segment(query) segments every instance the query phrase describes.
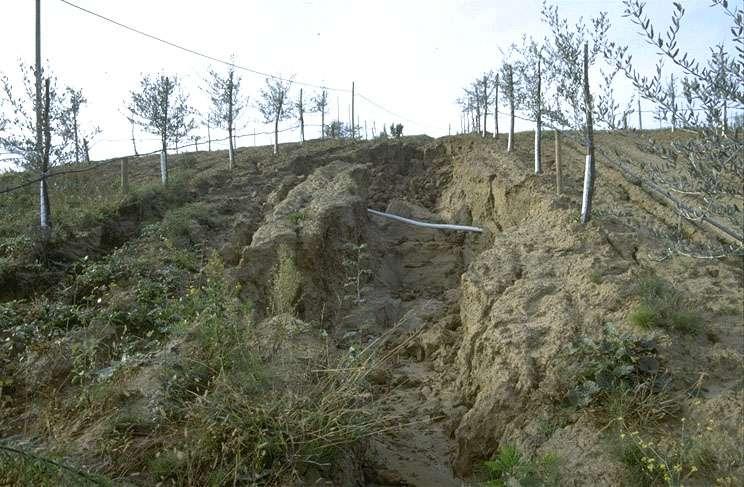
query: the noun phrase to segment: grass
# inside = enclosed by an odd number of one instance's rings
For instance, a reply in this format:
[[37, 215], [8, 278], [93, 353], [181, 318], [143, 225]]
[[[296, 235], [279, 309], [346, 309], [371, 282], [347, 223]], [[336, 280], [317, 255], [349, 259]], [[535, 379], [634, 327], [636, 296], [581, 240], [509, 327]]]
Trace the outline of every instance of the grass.
[[700, 333], [702, 329], [702, 319], [699, 314], [689, 309], [690, 304], [683, 295], [666, 281], [656, 276], [647, 276], [640, 279], [633, 290], [634, 294], [640, 298], [640, 304], [629, 314], [629, 321], [634, 325], [645, 330], [658, 328], [662, 328], [695, 335]]
[[550, 453], [538, 458], [532, 459], [525, 458], [515, 447], [507, 445], [499, 448], [495, 457], [485, 462], [484, 466], [487, 478], [486, 485], [490, 487], [503, 487], [515, 485], [524, 486], [560, 486], [560, 478], [558, 468], [558, 457], [554, 454]]
[[271, 309], [272, 315], [279, 315], [286, 314], [294, 316], [298, 302], [301, 298], [302, 276], [297, 268], [294, 256], [288, 247], [282, 246], [278, 252], [278, 261], [274, 269], [272, 283], [270, 293]]

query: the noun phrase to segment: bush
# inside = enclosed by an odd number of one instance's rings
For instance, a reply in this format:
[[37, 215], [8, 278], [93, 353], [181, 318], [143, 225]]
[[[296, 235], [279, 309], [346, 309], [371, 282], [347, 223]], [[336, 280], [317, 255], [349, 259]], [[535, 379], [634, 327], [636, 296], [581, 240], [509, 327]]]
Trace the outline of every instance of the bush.
[[566, 398], [569, 405], [578, 408], [596, 407], [611, 419], [624, 416], [628, 421], [641, 424], [653, 420], [658, 420], [671, 414], [676, 408], [676, 403], [668, 398], [670, 378], [662, 369], [657, 353], [657, 346], [654, 339], [642, 339], [627, 333], [619, 332], [614, 326], [607, 324], [601, 338], [597, 340], [586, 337], [579, 339], [568, 353], [570, 361], [578, 365]]

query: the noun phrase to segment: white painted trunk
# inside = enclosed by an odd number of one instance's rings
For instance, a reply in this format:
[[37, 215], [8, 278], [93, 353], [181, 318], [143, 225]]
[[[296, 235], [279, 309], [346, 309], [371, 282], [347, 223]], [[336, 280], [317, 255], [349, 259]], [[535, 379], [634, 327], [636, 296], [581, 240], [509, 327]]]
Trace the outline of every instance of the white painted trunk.
[[541, 124], [537, 124], [535, 131], [534, 152], [534, 171], [536, 175], [541, 173]]
[[583, 224], [589, 220], [589, 216], [591, 177], [591, 170], [592, 160], [591, 155], [586, 155], [585, 160], [585, 169], [583, 189], [582, 199], [581, 220]]
[[40, 225], [42, 230], [45, 234], [48, 234], [50, 227], [49, 209], [47, 206], [47, 187], [46, 180], [42, 179], [40, 183]]
[[511, 130], [508, 135], [507, 152], [512, 152], [513, 144], [513, 134]]
[[167, 170], [167, 155], [166, 151], [161, 151], [160, 158], [161, 183], [164, 185], [167, 184], [168, 177]]

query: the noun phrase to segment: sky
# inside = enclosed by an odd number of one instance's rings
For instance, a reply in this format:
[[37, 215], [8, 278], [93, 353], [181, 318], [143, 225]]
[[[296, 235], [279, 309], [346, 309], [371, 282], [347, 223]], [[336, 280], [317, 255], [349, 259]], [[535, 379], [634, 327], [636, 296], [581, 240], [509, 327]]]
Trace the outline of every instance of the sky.
[[[548, 32], [540, 17], [542, 0], [278, 0], [211, 1], [183, 0], [69, 0], [75, 4], [171, 42], [224, 60], [233, 56], [238, 65], [307, 83], [350, 90], [353, 81], [357, 92], [376, 104], [357, 97], [354, 110], [371, 137], [373, 124], [379, 130], [383, 124], [403, 122], [405, 135], [425, 133], [437, 137], [460, 129], [460, 111], [455, 102], [466, 85], [483, 72], [500, 67], [509, 46], [526, 34], [540, 40]], [[82, 89], [89, 102], [82, 109], [83, 126], [102, 128], [90, 151], [94, 160], [132, 154], [131, 129], [123, 114], [131, 90], [136, 89], [144, 73], [178, 75], [193, 107], [203, 115], [209, 108], [203, 89], [209, 68], [223, 69], [220, 65], [113, 25], [57, 0], [42, 0], [42, 57], [62, 84]], [[18, 81], [18, 60], [34, 63], [34, 0], [2, 0], [0, 18], [0, 71]], [[650, 72], [656, 59], [655, 51], [638, 36], [636, 26], [622, 17], [623, 5], [619, 0], [556, 0], [560, 13], [572, 22], [608, 11], [612, 26], [609, 37], [629, 46], [639, 67]], [[688, 11], [681, 36], [683, 48], [704, 59], [709, 47], [728, 38], [728, 20], [708, 0], [681, 1]], [[249, 106], [237, 133], [241, 134], [270, 131], [255, 108], [258, 93], [265, 81], [261, 76], [242, 71], [244, 94], [249, 97]], [[349, 120], [350, 93], [330, 91], [329, 119]], [[671, 15], [672, 1], [648, 0], [647, 13], [660, 26], [666, 26]], [[139, 152], [158, 150], [157, 137], [138, 129], [136, 133]], [[629, 99], [634, 93], [627, 82], [620, 82], [615, 93], [619, 100]], [[280, 141], [298, 140], [298, 130], [280, 133]], [[305, 115], [306, 124], [320, 125], [320, 115]], [[307, 138], [318, 137], [320, 126], [306, 127]], [[302, 85], [305, 99], [318, 93], [317, 89]], [[258, 145], [271, 143], [271, 135], [256, 136]], [[253, 135], [240, 139], [239, 145], [254, 145]], [[518, 122], [517, 130], [530, 129], [529, 123]], [[196, 132], [206, 140], [206, 128], [200, 127]], [[300, 85], [293, 85], [292, 97], [298, 96]], [[292, 127], [298, 122], [286, 121], [281, 126]], [[214, 131], [212, 137], [225, 137], [220, 131]]]

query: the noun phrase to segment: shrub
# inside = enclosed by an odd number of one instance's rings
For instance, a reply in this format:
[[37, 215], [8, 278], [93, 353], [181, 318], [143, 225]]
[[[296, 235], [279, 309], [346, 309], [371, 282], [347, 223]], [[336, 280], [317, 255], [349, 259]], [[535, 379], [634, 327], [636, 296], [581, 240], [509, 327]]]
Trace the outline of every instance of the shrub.
[[571, 361], [578, 365], [566, 398], [570, 405], [577, 408], [596, 407], [605, 413], [609, 418], [624, 417], [633, 422], [642, 423], [652, 420], [658, 420], [668, 415], [676, 409], [676, 403], [668, 397], [670, 378], [662, 369], [657, 353], [655, 340], [638, 338], [631, 334], [619, 332], [614, 326], [607, 324], [601, 338], [597, 340], [586, 337], [579, 339], [568, 353]]
[[631, 312], [629, 319], [631, 323], [643, 329], [660, 328], [669, 329], [691, 334], [698, 334], [701, 330], [701, 317], [696, 313], [689, 310], [689, 304], [680, 292], [672, 287], [667, 281], [655, 276], [648, 276], [641, 279], [632, 291], [640, 298], [640, 304]]
[[536, 459], [531, 460], [525, 459], [515, 447], [507, 445], [500, 448], [496, 456], [491, 460], [484, 462], [484, 465], [488, 479], [486, 484], [490, 487], [503, 487], [515, 485], [526, 486], [556, 486], [560, 485], [559, 481], [558, 462], [557, 456], [550, 453]]

